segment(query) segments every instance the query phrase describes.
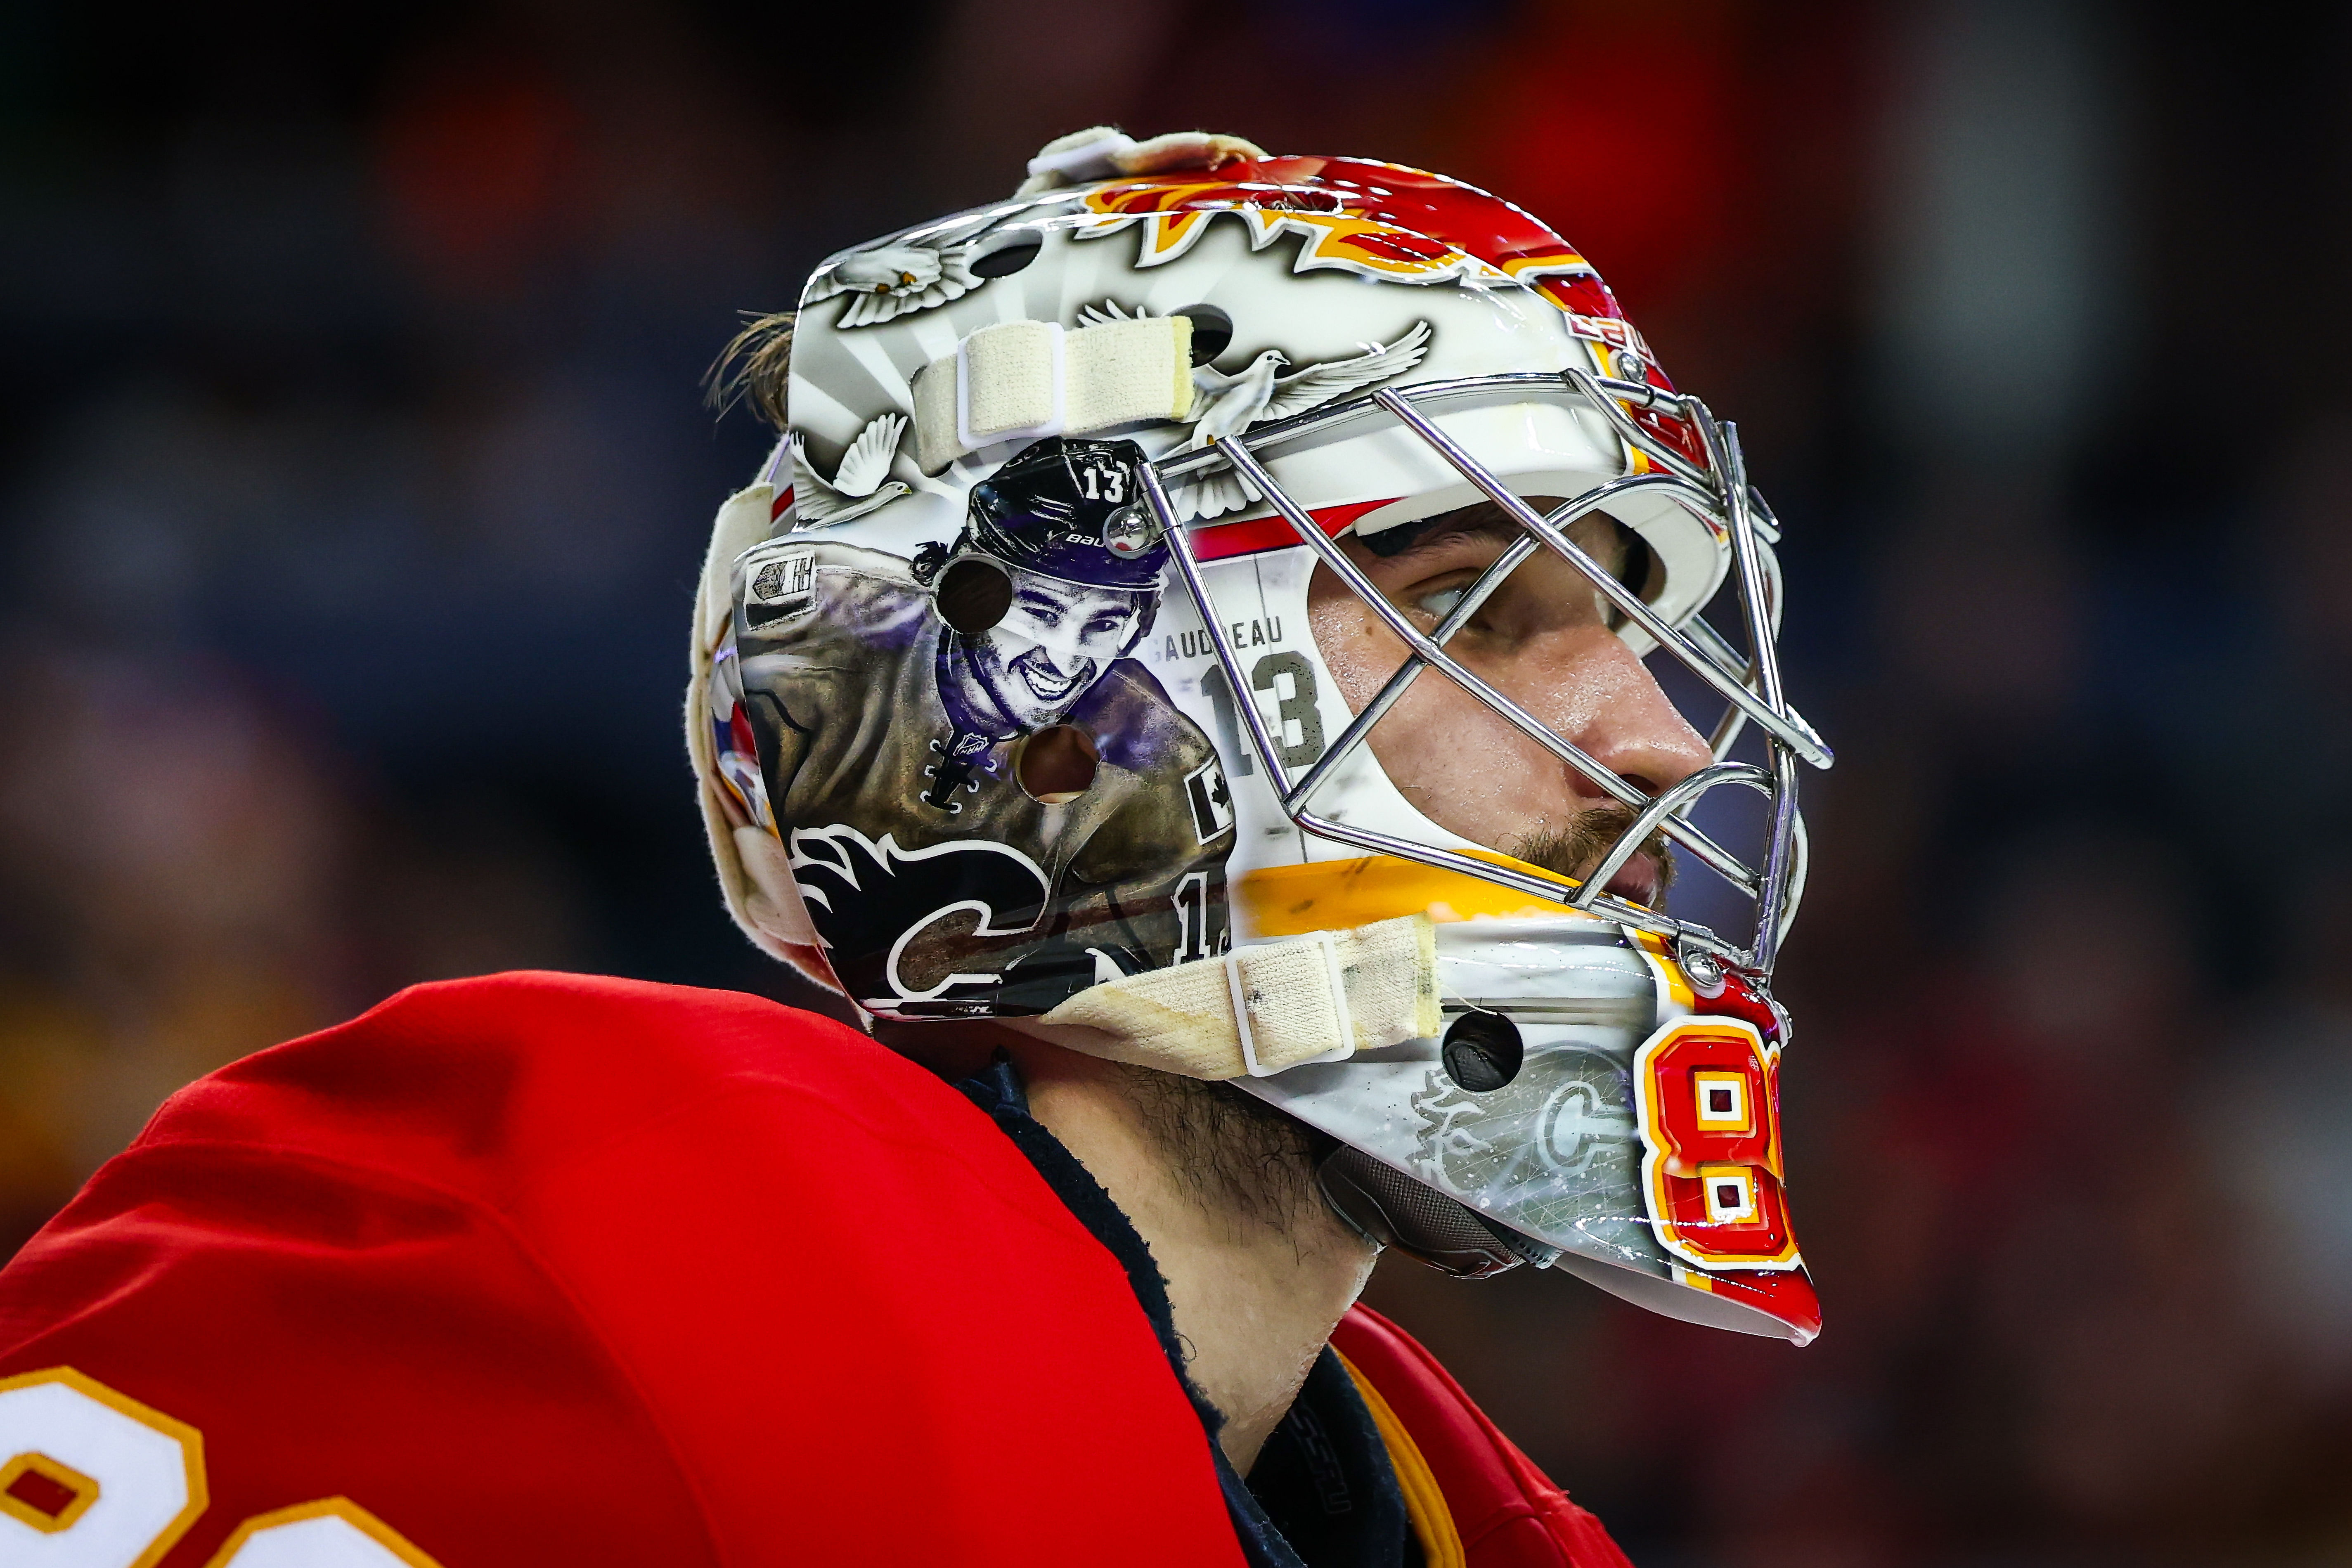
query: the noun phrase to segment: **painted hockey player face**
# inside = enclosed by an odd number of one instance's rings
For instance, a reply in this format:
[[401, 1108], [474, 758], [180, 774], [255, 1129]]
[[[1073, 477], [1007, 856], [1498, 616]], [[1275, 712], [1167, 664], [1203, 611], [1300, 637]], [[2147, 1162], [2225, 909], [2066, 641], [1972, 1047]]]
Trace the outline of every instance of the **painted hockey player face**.
[[1153, 595], [1129, 591], [1087, 587], [1018, 569], [1012, 572], [1012, 603], [1001, 621], [976, 642], [970, 654], [979, 674], [1017, 725], [1032, 731], [1057, 723], [1133, 643]]

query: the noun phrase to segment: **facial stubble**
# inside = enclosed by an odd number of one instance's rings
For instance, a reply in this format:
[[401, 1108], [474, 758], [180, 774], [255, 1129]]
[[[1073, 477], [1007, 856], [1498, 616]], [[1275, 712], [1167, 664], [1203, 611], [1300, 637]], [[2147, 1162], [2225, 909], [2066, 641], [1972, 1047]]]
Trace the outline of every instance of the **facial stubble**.
[[[1333, 1223], [1316, 1180], [1316, 1167], [1336, 1142], [1233, 1085], [1202, 1081], [1139, 1067], [1121, 1066], [1129, 1098], [1177, 1185], [1209, 1211], [1227, 1215], [1238, 1226], [1270, 1227], [1293, 1236], [1304, 1247], [1310, 1227]], [[1561, 828], [1539, 830], [1515, 842], [1509, 852], [1523, 860], [1571, 878], [1591, 870], [1633, 821], [1632, 809], [1613, 805], [1580, 812]], [[1643, 847], [1660, 867], [1660, 891], [1672, 882], [1675, 859], [1662, 834], [1654, 834]]]
[[1176, 1186], [1211, 1214], [1222, 1215], [1239, 1229], [1270, 1229], [1289, 1236], [1303, 1251], [1312, 1246], [1318, 1231], [1334, 1224], [1316, 1182], [1316, 1166], [1335, 1142], [1236, 1087], [1124, 1065], [1119, 1069], [1142, 1124]]
[[[1520, 837], [1507, 848], [1512, 857], [1562, 876], [1582, 879], [1633, 824], [1636, 814], [1631, 807], [1612, 805], [1587, 809], [1571, 817], [1563, 828], [1541, 828]], [[1659, 870], [1658, 892], [1662, 897], [1675, 880], [1676, 863], [1663, 831], [1654, 832], [1640, 848], [1655, 861]]]

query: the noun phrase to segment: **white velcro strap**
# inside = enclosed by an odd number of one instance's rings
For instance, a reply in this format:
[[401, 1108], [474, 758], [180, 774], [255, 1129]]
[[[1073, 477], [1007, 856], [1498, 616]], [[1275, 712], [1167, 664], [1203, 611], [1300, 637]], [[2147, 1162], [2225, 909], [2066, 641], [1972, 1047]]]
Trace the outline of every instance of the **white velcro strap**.
[[1239, 949], [1223, 958], [1201, 960], [1100, 984], [1064, 1002], [1038, 1021], [1046, 1026], [1076, 1026], [1088, 1033], [1071, 1037], [1071, 1046], [1106, 1058], [1207, 1080], [1268, 1076], [1310, 1062], [1343, 1060], [1355, 1052], [1435, 1036], [1442, 1026], [1435, 983], [1434, 926], [1416, 914], [1340, 932], [1322, 932]]
[[1181, 418], [1191, 411], [1190, 319], [1177, 315], [1114, 321], [1066, 332], [1056, 322], [1016, 321], [981, 329], [961, 341], [955, 354], [936, 361], [917, 374], [913, 386], [919, 463], [927, 475], [940, 472], [960, 456], [998, 443], [1066, 433], [1081, 434], [1130, 423]]
[[1344, 981], [1333, 932], [1318, 932], [1299, 941], [1237, 950], [1225, 957], [1230, 998], [1241, 1055], [1249, 1076], [1265, 1078], [1291, 1066], [1346, 1059], [1355, 1049]]
[[1065, 337], [1067, 363], [1066, 430], [1082, 434], [1139, 421], [1181, 419], [1189, 415], [1193, 393], [1191, 361], [1192, 320], [1182, 315], [1108, 322], [1077, 330]]
[[964, 340], [956, 357], [957, 435], [962, 449], [971, 450], [1002, 440], [1031, 438], [1060, 433], [1064, 428], [1065, 388], [1064, 332], [1057, 322], [1020, 321], [982, 330]]

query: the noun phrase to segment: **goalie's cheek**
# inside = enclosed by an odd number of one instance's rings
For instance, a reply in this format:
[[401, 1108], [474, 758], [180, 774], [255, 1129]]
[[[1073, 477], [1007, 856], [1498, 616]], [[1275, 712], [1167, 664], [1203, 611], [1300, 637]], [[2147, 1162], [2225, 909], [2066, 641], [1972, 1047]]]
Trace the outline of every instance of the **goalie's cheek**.
[[[1371, 746], [1384, 771], [1415, 806], [1449, 830], [1504, 848], [1533, 829], [1560, 827], [1571, 816], [1609, 800], [1602, 788], [1444, 673], [1427, 669], [1372, 731]], [[1648, 794], [1670, 786], [1711, 761], [1706, 743], [1676, 711], [1637, 657], [1605, 626], [1586, 617], [1509, 635], [1467, 628], [1448, 647], [1463, 666], [1549, 728]], [[1319, 572], [1309, 594], [1308, 620], [1318, 648], [1352, 710], [1361, 712], [1408, 656], [1409, 649], [1338, 578]]]

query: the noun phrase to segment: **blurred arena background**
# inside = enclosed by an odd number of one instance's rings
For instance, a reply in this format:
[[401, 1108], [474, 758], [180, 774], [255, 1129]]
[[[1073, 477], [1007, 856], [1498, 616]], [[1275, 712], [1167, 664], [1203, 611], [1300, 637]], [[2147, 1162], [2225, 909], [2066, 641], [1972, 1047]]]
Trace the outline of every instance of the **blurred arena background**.
[[186, 1079], [429, 977], [550, 965], [801, 996], [727, 927], [707, 872], [677, 724], [689, 593], [711, 510], [765, 449], [751, 418], [706, 412], [697, 381], [742, 310], [789, 306], [809, 266], [836, 246], [1009, 191], [1039, 142], [1085, 124], [1232, 130], [1281, 151], [1365, 153], [1449, 170], [1530, 205], [1598, 261], [1679, 381], [1743, 424], [1759, 479], [1790, 528], [1792, 688], [1843, 754], [1812, 800], [1817, 868], [1782, 986], [1800, 1025], [1787, 1084], [1798, 1201], [1829, 1322], [1808, 1351], [1664, 1323], [1551, 1276], [1465, 1285], [1385, 1265], [1373, 1289], [1647, 1565], [2322, 1563], [2352, 1560], [2352, 973], [2344, 967], [2352, 642], [2352, 31], [2347, 11], [2073, 1], [913, 0], [885, 9], [717, 0], [350, 4], [132, 11], [20, 2], [0, 21], [0, 1258]]

